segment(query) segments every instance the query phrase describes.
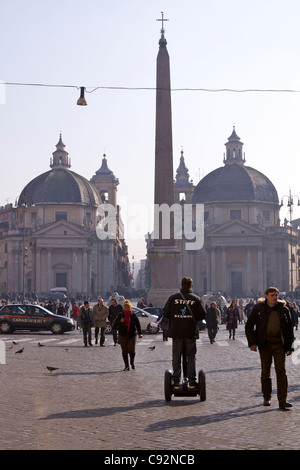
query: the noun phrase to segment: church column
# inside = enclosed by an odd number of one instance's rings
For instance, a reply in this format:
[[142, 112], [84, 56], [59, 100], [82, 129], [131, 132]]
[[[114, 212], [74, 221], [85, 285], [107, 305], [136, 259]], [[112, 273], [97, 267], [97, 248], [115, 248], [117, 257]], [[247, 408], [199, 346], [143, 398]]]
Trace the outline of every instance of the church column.
[[40, 294], [41, 292], [41, 250], [38, 246], [36, 249], [36, 290], [37, 294]]
[[52, 280], [52, 250], [53, 249], [49, 248], [47, 250], [47, 280], [48, 290], [54, 286], [51, 285], [56, 283], [54, 282], [56, 281]]
[[283, 280], [283, 253], [281, 249], [280, 249], [278, 250], [277, 251], [277, 267], [278, 265], [277, 275], [278, 281], [277, 279], [278, 285], [282, 290]]
[[72, 249], [72, 262], [71, 277], [71, 281], [70, 292], [72, 292], [74, 296], [75, 295], [78, 289], [77, 284], [77, 273], [78, 269], [77, 264], [77, 254], [76, 249]]
[[258, 292], [259, 290], [262, 294], [264, 290], [263, 281], [263, 261], [262, 252], [261, 248], [258, 248], [258, 254], [257, 252], [258, 262], [258, 270], [257, 274]]
[[216, 252], [215, 248], [212, 248], [211, 251], [211, 288], [212, 292], [215, 292], [216, 290]]
[[226, 276], [227, 268], [226, 264], [227, 258], [227, 248], [223, 247], [222, 250], [222, 265], [221, 269], [222, 279], [222, 293], [226, 292], [227, 290], [227, 281]]
[[264, 249], [263, 254], [262, 264], [263, 266], [263, 284], [264, 290], [267, 286], [267, 270], [266, 265], [267, 267], [266, 258], [266, 253]]
[[82, 270], [82, 277], [83, 275], [82, 284], [84, 293], [87, 293], [87, 278], [88, 274], [87, 269], [88, 265], [87, 254], [87, 248], [84, 248], [83, 251]]
[[251, 248], [248, 247], [247, 250], [247, 258], [246, 271], [246, 275], [247, 289], [246, 287], [247, 295], [250, 296], [251, 296], [252, 288], [252, 275], [251, 256]]

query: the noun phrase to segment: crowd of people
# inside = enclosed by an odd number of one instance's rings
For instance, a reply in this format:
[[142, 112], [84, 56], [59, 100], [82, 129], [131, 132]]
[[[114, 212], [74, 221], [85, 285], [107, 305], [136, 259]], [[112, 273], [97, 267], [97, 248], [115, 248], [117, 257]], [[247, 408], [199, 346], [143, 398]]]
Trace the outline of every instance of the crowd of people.
[[[218, 305], [216, 301], [204, 304], [199, 296], [192, 292], [192, 278], [184, 277], [181, 282], [181, 288], [179, 292], [170, 296], [157, 320], [163, 332], [163, 340], [172, 339], [173, 388], [180, 388], [181, 375], [187, 378], [191, 389], [196, 388], [196, 341], [199, 336], [199, 322], [205, 320], [209, 339], [211, 344], [215, 343], [220, 324], [224, 322], [229, 333], [229, 339], [235, 340], [235, 334], [239, 324], [245, 324], [245, 332], [249, 347], [251, 351], [259, 351], [261, 363], [261, 387], [264, 400], [262, 405], [270, 406], [272, 390], [270, 371], [273, 359], [277, 380], [277, 393], [280, 409], [286, 410], [293, 406], [286, 401], [288, 389], [287, 377], [285, 367], [285, 357], [293, 353], [294, 329], [298, 330], [299, 312], [299, 307], [296, 302], [279, 298], [279, 290], [275, 287], [271, 287], [266, 290], [264, 297], [256, 299], [247, 299], [246, 306], [243, 299], [232, 299], [229, 305]], [[86, 299], [80, 304], [73, 300], [69, 311], [70, 306], [68, 302], [57, 302], [47, 301], [44, 306], [50, 311], [57, 314], [70, 316], [75, 320], [77, 327], [82, 331], [84, 346], [92, 346], [92, 328], [95, 328], [95, 345], [105, 346], [105, 333], [108, 319], [112, 327], [114, 345], [120, 344], [125, 372], [135, 368], [135, 352], [137, 336], [142, 337], [141, 327], [138, 317], [132, 310], [132, 303], [128, 300], [124, 300], [122, 305], [112, 296], [110, 306], [105, 305], [102, 297], [99, 297], [97, 303], [91, 307], [90, 301]], [[146, 306], [145, 299], [141, 299], [137, 304], [142, 308]], [[6, 300], [2, 299], [2, 305], [6, 305]]]

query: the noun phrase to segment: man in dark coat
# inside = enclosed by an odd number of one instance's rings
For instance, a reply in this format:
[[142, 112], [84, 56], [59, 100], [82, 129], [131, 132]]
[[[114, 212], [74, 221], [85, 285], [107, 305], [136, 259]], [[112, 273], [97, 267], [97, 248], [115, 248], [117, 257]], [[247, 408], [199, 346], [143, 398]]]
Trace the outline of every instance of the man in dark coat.
[[78, 322], [82, 329], [83, 334], [84, 346], [87, 347], [87, 343], [91, 346], [92, 346], [91, 337], [91, 329], [93, 326], [93, 316], [89, 301], [85, 300], [83, 305], [80, 307], [78, 317]]
[[[121, 305], [116, 302], [118, 301], [114, 298], [112, 298], [111, 301], [111, 305], [109, 306], [109, 310], [108, 319], [111, 325], [112, 327], [113, 325], [113, 324], [118, 315], [123, 312], [123, 309]], [[112, 331], [114, 343], [115, 346], [118, 342], [118, 331], [115, 329], [113, 329]]]
[[265, 300], [259, 300], [253, 309], [246, 323], [245, 330], [249, 347], [253, 352], [259, 350], [261, 362], [261, 382], [262, 392], [264, 399], [263, 406], [270, 406], [272, 388], [270, 371], [273, 357], [277, 381], [277, 395], [280, 409], [285, 410], [293, 406], [286, 401], [288, 389], [288, 384], [285, 366], [285, 356], [292, 354], [294, 337], [290, 313], [284, 302], [278, 300], [279, 290], [275, 287], [269, 287], [265, 293]]
[[[168, 336], [172, 338], [172, 354], [173, 376], [173, 384], [175, 389], [180, 387], [181, 369], [181, 359], [186, 361], [186, 376], [189, 380], [189, 389], [196, 389], [196, 339], [199, 338], [199, 331], [197, 323], [205, 318], [206, 312], [201, 300], [198, 296], [192, 293], [192, 279], [188, 277], [184, 277], [181, 282], [181, 288], [180, 292], [169, 297], [164, 308], [164, 316], [169, 319], [169, 327]], [[182, 366], [185, 367], [184, 361]]]
[[215, 343], [215, 338], [218, 331], [218, 326], [221, 322], [221, 315], [220, 311], [217, 306], [216, 302], [212, 302], [210, 307], [207, 310], [206, 319], [205, 319], [208, 332], [208, 334], [211, 344]]

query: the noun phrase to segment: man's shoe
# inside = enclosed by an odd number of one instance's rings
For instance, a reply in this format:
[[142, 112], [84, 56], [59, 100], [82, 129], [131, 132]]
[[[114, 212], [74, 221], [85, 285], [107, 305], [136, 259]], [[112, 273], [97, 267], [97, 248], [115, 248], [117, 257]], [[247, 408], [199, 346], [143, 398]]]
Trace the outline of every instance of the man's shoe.
[[89, 346], [93, 346], [93, 344], [91, 343], [89, 343]]
[[190, 391], [191, 390], [195, 390], [197, 388], [197, 384], [194, 382], [190, 382], [188, 387]]
[[180, 389], [180, 384], [179, 380], [174, 380], [173, 383], [173, 388], [176, 390]]
[[263, 404], [263, 406], [271, 406], [271, 400], [269, 399], [264, 399]]
[[279, 404], [279, 408], [284, 410], [288, 408], [291, 408], [292, 406], [292, 404], [288, 402], [284, 401], [286, 402], [280, 402]]

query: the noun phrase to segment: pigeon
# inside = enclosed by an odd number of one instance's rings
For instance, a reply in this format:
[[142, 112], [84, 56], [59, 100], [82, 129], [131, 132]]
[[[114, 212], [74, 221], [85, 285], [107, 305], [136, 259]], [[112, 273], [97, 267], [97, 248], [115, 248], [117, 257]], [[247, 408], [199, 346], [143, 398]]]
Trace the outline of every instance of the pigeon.
[[7, 350], [9, 350], [13, 349], [13, 344], [9, 346], [8, 345]]
[[12, 341], [13, 344], [16, 345], [18, 344], [18, 342]]
[[38, 342], [38, 346], [41, 347], [45, 346], [46, 345], [39, 343], [41, 342]]
[[147, 349], [151, 350], [154, 350], [155, 348], [155, 346], [150, 347]]
[[15, 352], [15, 354], [21, 354], [24, 350], [24, 348], [21, 349]]
[[51, 374], [52, 372], [52, 371], [56, 370], [60, 369], [59, 368], [47, 366], [47, 368], [50, 372]]

